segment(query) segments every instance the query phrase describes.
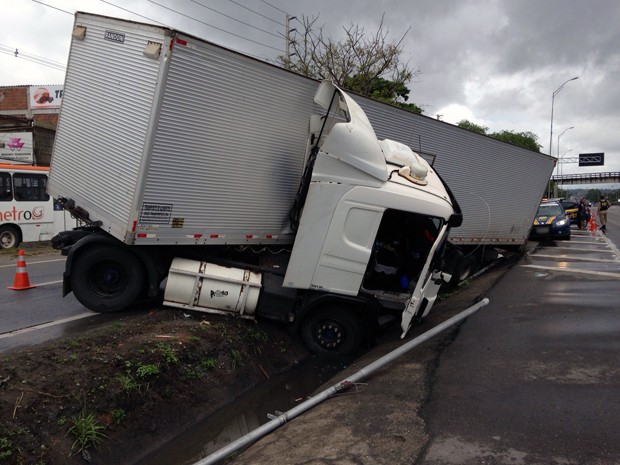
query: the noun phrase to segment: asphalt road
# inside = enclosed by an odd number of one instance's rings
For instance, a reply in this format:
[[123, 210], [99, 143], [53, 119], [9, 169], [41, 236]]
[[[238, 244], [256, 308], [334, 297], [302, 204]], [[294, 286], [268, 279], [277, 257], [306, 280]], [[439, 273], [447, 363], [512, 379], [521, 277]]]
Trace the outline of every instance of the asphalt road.
[[17, 269], [17, 255], [4, 253], [0, 257], [0, 351], [17, 347], [22, 344], [38, 342], [46, 338], [60, 335], [67, 329], [66, 325], [98, 314], [88, 310], [79, 303], [72, 294], [62, 298], [62, 274], [64, 269], [65, 259], [56, 251], [42, 247], [31, 247], [25, 246], [26, 269], [30, 285], [37, 285], [34, 289], [15, 291], [6, 287], [13, 286]]
[[[601, 235], [574, 231], [572, 241], [539, 244], [489, 293], [490, 305], [470, 318], [462, 327], [458, 336], [442, 355], [433, 388], [433, 394], [426, 407], [430, 440], [423, 458], [415, 463], [424, 465], [455, 464], [523, 464], [614, 465], [620, 463], [620, 293], [620, 259], [617, 248]], [[617, 237], [620, 208], [615, 207], [610, 215], [609, 236]]]

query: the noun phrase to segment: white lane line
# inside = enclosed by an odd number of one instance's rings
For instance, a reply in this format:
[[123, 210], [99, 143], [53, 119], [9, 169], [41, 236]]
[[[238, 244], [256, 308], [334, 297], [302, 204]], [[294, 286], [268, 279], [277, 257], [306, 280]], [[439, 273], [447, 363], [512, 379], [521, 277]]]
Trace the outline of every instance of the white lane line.
[[[49, 263], [61, 261], [66, 261], [66, 258], [63, 258], [59, 259], [52, 259], [48, 260], [36, 261], [33, 262], [29, 260], [26, 260], [26, 265], [32, 265], [45, 263]], [[16, 262], [13, 264], [0, 265], [0, 268], [16, 267], [17, 259]]]
[[537, 269], [541, 269], [549, 271], [567, 272], [572, 273], [581, 274], [585, 274], [620, 279], [620, 273], [616, 273], [599, 271], [591, 271], [585, 270], [569, 269], [553, 267], [546, 266], [530, 265], [520, 265], [523, 267]]
[[603, 259], [591, 258], [584, 257], [571, 255], [555, 255], [541, 254], [537, 253], [529, 255], [529, 258], [545, 258], [561, 260], [567, 260], [582, 261], [604, 263], [616, 263], [616, 264], [620, 263], [620, 260]]
[[64, 281], [62, 280], [58, 280], [60, 281], [55, 281], [43, 283], [37, 284], [38, 283], [34, 283], [31, 285], [39, 287], [42, 286], [56, 284], [61, 283]]
[[29, 327], [20, 329], [5, 333], [0, 334], [0, 339], [4, 339], [42, 329], [59, 325], [73, 321], [93, 316], [98, 314], [95, 312], [87, 312], [81, 314], [59, 320], [52, 321]]

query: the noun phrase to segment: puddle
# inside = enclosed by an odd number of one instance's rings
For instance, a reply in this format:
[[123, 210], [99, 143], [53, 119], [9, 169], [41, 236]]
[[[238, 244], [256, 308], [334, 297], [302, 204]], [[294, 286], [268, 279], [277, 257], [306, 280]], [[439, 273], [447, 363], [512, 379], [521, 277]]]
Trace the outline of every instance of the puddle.
[[288, 372], [271, 378], [265, 383], [240, 397], [190, 428], [186, 431], [140, 460], [134, 465], [190, 465], [226, 446], [235, 440], [269, 421], [268, 414], [287, 411], [302, 402], [322, 385], [353, 362], [354, 357], [314, 357], [301, 363]]

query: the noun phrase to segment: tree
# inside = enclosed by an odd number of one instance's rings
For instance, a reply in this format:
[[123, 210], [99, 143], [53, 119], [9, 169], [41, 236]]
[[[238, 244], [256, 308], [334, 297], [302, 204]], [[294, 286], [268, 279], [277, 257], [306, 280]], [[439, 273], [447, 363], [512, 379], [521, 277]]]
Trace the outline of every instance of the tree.
[[410, 90], [405, 84], [422, 72], [417, 68], [411, 68], [408, 63], [402, 63], [401, 58], [403, 50], [403, 41], [408, 31], [397, 41], [388, 41], [388, 31], [384, 29], [383, 16], [377, 31], [372, 35], [367, 34], [364, 28], [356, 24], [343, 28], [345, 34], [343, 40], [337, 41], [324, 34], [324, 26], [315, 27], [318, 17], [310, 17], [302, 16], [301, 29], [291, 43], [292, 54], [288, 57], [280, 55], [276, 61], [286, 68], [316, 79], [331, 79], [336, 85], [350, 91], [421, 113], [421, 108], [407, 101]]
[[534, 151], [538, 152], [542, 146], [537, 142], [538, 136], [531, 132], [522, 132], [516, 133], [511, 130], [504, 130], [489, 135], [492, 136], [490, 137]]
[[538, 136], [531, 132], [522, 132], [516, 133], [511, 130], [504, 130], [493, 133], [488, 133], [489, 128], [485, 126], [482, 126], [464, 119], [456, 125], [462, 128], [500, 140], [520, 147], [538, 152], [542, 146], [537, 142]]
[[463, 119], [457, 123], [457, 126], [480, 134], [486, 135], [489, 129], [488, 127], [479, 125], [476, 124], [467, 120]]

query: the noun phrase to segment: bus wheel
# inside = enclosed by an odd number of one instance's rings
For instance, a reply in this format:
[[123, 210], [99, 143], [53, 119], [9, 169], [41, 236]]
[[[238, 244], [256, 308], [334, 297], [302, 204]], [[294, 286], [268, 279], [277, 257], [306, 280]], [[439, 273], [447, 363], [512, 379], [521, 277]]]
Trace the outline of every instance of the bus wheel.
[[356, 314], [335, 306], [329, 306], [312, 311], [305, 317], [300, 327], [301, 338], [310, 351], [317, 353], [329, 353], [348, 354], [356, 352], [361, 347], [363, 340], [363, 333], [362, 322]]
[[19, 244], [19, 232], [14, 227], [10, 226], [0, 226], [0, 247], [6, 249], [17, 247]]
[[105, 313], [123, 310], [133, 304], [141, 294], [144, 288], [145, 278], [143, 267], [139, 259], [132, 253], [119, 247], [104, 245], [102, 246], [94, 246], [84, 251], [77, 257], [71, 272], [71, 286], [76, 297], [83, 305], [92, 310]]

